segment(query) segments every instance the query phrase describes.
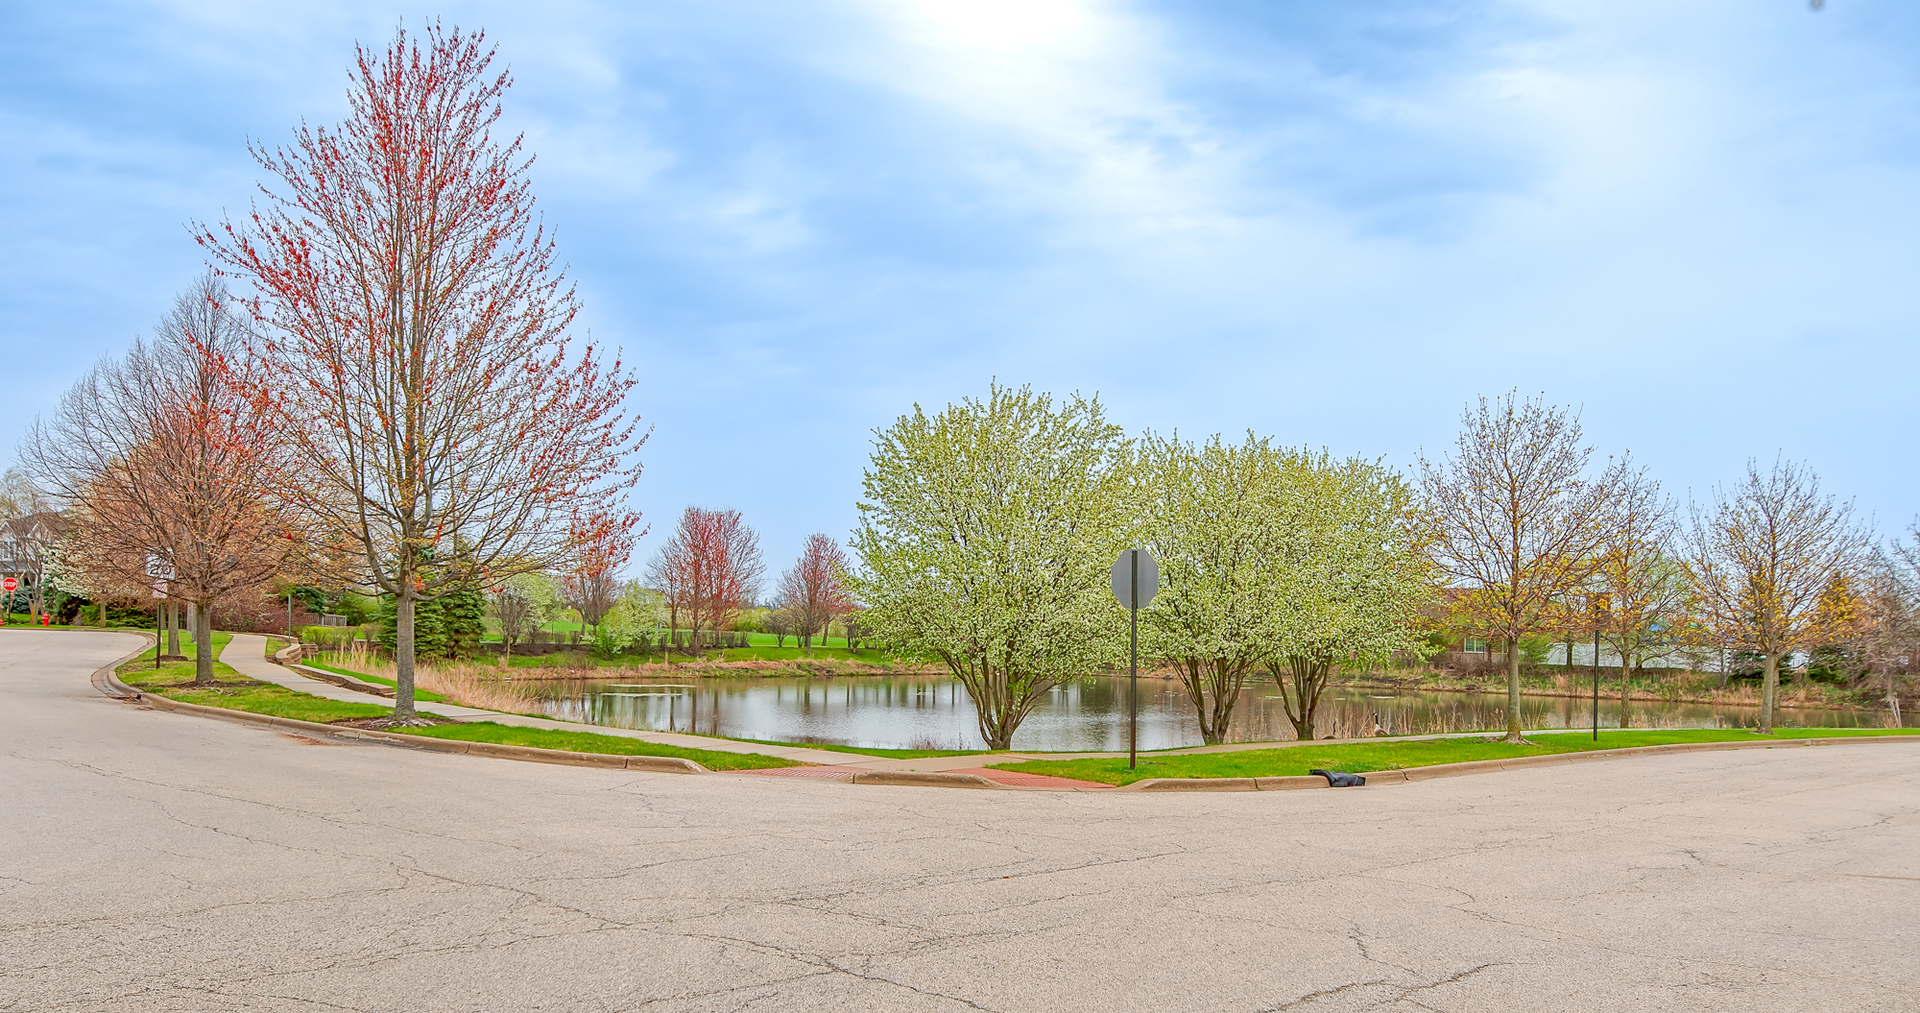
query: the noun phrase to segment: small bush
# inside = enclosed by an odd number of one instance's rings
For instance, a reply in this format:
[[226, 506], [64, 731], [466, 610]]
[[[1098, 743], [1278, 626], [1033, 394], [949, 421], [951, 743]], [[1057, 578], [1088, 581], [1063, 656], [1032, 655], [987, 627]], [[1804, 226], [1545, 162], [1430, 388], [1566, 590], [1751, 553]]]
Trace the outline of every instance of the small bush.
[[349, 643], [358, 631], [351, 627], [305, 626], [299, 632], [300, 639], [305, 643], [329, 647], [333, 647]]

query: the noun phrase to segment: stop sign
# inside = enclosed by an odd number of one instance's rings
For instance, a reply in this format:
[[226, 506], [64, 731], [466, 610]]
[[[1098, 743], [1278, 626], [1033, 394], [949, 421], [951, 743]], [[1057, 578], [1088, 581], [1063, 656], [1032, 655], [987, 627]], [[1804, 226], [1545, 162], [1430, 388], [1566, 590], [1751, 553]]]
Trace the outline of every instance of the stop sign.
[[0, 587], [9, 592], [13, 591], [17, 586], [17, 582], [15, 578], [11, 577], [6, 577], [4, 581], [0, 581]]

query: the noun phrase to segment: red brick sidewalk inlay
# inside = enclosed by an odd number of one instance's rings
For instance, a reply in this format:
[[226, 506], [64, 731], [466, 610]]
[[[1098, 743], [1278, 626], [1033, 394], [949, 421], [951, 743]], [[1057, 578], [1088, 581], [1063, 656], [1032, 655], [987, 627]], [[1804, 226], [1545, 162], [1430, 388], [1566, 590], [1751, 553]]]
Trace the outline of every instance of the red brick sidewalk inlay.
[[739, 770], [731, 773], [768, 776], [838, 780], [851, 782], [858, 768], [817, 765]]
[[1009, 786], [1080, 790], [1111, 789], [1116, 786], [1094, 782], [994, 768], [983, 768], [954, 769], [949, 773], [977, 775]]

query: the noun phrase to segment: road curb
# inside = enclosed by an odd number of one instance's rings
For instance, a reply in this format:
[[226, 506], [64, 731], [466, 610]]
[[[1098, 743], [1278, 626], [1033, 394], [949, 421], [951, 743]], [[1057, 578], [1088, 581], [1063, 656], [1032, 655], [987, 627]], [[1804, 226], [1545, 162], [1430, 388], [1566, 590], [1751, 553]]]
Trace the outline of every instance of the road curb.
[[987, 789], [1005, 789], [1013, 787], [977, 775], [935, 772], [891, 771], [863, 771], [853, 775], [854, 784], [941, 787]]
[[130, 689], [134, 699], [162, 710], [283, 729], [353, 741], [363, 741], [423, 750], [563, 765], [682, 774], [705, 774], [713, 772], [695, 761], [674, 757], [587, 753], [503, 744], [444, 739], [366, 729], [356, 729], [176, 701], [155, 693]]
[[137, 699], [140, 693], [118, 680], [115, 673], [118, 667], [136, 658], [147, 649], [146, 644], [158, 644], [158, 636], [140, 631], [127, 630], [115, 632], [130, 632], [140, 636], [146, 643], [134, 651], [108, 664], [94, 673], [91, 678], [96, 688], [105, 695], [118, 699]]

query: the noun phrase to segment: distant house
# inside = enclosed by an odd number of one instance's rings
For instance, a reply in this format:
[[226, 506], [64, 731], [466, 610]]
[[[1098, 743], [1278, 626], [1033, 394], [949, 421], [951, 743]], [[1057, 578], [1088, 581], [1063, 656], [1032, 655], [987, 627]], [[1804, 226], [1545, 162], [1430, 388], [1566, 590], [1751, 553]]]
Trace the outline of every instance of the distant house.
[[59, 515], [49, 512], [42, 512], [14, 518], [0, 524], [0, 574], [21, 577], [37, 576], [42, 566], [45, 548], [57, 538], [61, 528]]

